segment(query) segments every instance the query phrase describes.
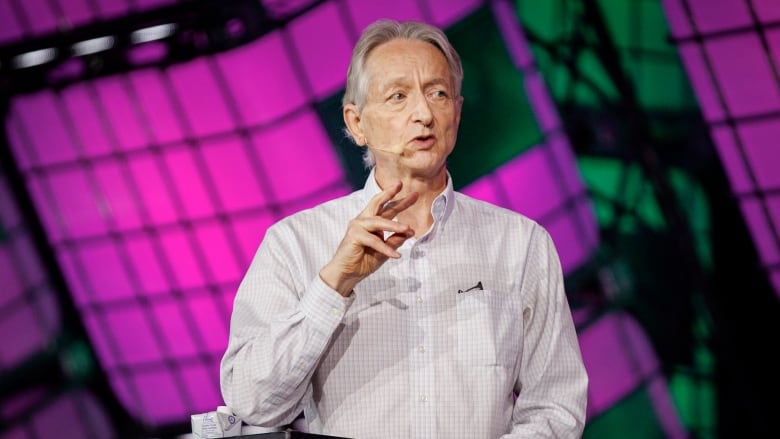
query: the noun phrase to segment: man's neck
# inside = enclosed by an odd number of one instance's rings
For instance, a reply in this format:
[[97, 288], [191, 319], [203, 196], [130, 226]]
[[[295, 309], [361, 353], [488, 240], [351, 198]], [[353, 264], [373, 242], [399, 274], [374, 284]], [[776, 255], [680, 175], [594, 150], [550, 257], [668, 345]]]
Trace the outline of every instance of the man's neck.
[[398, 221], [407, 224], [412, 227], [417, 237], [427, 232], [433, 223], [433, 217], [431, 213], [431, 207], [434, 201], [446, 188], [448, 175], [445, 167], [439, 173], [430, 178], [410, 175], [398, 176], [392, 175], [376, 170], [375, 179], [381, 189], [400, 180], [403, 184], [402, 191], [396, 196], [397, 200], [413, 192], [417, 192], [419, 196], [417, 202], [398, 215]]

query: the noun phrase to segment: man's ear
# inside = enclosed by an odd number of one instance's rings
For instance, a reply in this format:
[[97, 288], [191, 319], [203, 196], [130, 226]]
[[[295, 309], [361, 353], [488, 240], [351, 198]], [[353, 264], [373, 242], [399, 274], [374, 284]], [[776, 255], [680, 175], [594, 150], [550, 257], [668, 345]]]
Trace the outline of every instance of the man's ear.
[[352, 136], [355, 143], [359, 146], [366, 146], [366, 140], [363, 132], [360, 126], [360, 114], [356, 105], [352, 104], [347, 104], [343, 110], [343, 116], [346, 128]]

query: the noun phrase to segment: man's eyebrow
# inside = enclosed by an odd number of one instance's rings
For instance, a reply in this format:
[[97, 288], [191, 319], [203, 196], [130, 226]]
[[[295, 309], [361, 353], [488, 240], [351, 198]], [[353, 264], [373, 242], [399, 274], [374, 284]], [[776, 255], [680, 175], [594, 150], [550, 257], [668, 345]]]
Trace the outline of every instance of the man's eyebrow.
[[393, 78], [383, 81], [380, 85], [380, 90], [385, 91], [398, 86], [406, 86], [407, 80], [402, 77]]
[[427, 87], [433, 85], [442, 85], [449, 86], [449, 80], [445, 78], [435, 78], [431, 80], [426, 82], [425, 85]]
[[[400, 77], [389, 79], [381, 84], [379, 88], [381, 92], [386, 92], [393, 88], [398, 87], [407, 87], [409, 82], [408, 78]], [[438, 77], [440, 78], [434, 78], [427, 81], [423, 84], [423, 87], [426, 88], [437, 85], [450, 86], [450, 81], [446, 78]]]

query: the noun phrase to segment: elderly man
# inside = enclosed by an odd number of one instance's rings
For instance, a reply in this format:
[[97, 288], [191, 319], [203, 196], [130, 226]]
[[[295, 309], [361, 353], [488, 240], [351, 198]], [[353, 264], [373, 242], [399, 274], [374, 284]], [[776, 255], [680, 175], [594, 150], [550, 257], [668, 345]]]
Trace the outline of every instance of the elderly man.
[[463, 99], [459, 94], [463, 74], [459, 56], [441, 31], [422, 23], [381, 20], [368, 27], [357, 42], [349, 68], [342, 113], [349, 134], [373, 166], [364, 189], [281, 220], [268, 231], [238, 291], [233, 311], [229, 344], [221, 365], [222, 391], [226, 404], [248, 423], [266, 426], [287, 425], [303, 411], [310, 432], [357, 438], [464, 438], [579, 437], [584, 427], [587, 381], [566, 296], [558, 256], [547, 231], [527, 217], [456, 193], [445, 163], [455, 144]]

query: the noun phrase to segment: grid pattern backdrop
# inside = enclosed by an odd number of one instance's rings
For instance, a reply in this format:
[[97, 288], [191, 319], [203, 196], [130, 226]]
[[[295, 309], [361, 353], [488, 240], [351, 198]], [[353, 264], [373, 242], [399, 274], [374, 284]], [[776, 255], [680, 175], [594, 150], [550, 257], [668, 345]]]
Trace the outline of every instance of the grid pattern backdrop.
[[[253, 4], [262, 14], [263, 32], [251, 33], [252, 20], [229, 20], [223, 35], [187, 31], [193, 47], [209, 45], [207, 40], [252, 34], [239, 44], [176, 58], [173, 46], [141, 38], [130, 42], [120, 68], [101, 72], [93, 54], [37, 52], [36, 62], [60, 63], [45, 78], [51, 86], [11, 93], [3, 123], [0, 192], [0, 334], [19, 334], [0, 345], [0, 438], [44, 438], [49, 425], [80, 419], [66, 437], [167, 437], [189, 432], [189, 416], [221, 406], [217, 369], [226, 344], [234, 293], [268, 226], [282, 217], [362, 187], [366, 174], [359, 151], [344, 135], [340, 104], [351, 48], [363, 28], [378, 17], [422, 20], [442, 27], [464, 60], [464, 106], [457, 146], [448, 163], [456, 190], [525, 214], [547, 227], [558, 247], [590, 383], [586, 438], [715, 437], [717, 429], [713, 323], [706, 297], [718, 268], [714, 240], [717, 212], [699, 160], [707, 149], [725, 169], [762, 266], [780, 296], [780, 181], [775, 173], [780, 157], [772, 140], [779, 131], [780, 3], [770, 0], [556, 0], [550, 2], [462, 0], [402, 0], [384, 3], [355, 0], [224, 0], [224, 6]], [[188, 11], [219, 2], [177, 0], [0, 0], [0, 49], [33, 40], [50, 41], [87, 27], [106, 32], [123, 17]], [[116, 411], [134, 423], [132, 432], [114, 430], [117, 425]], [[701, 110], [707, 126], [698, 134], [694, 128]], [[0, 73], [10, 67], [0, 50]], [[16, 64], [14, 72], [36, 71]]]
[[769, 0], [754, 0], [750, 1], [722, 0], [715, 2], [700, 0], [664, 0], [664, 5], [674, 39], [698, 97], [702, 111], [729, 178], [734, 195], [738, 200], [764, 267], [776, 293], [780, 298], [780, 185], [778, 135], [780, 131], [780, 3]]
[[[191, 414], [214, 409], [220, 402], [217, 366], [226, 345], [229, 315], [235, 290], [267, 226], [281, 217], [350, 191], [354, 185], [342, 166], [348, 152], [331, 144], [341, 130], [325, 112], [342, 92], [344, 74], [357, 29], [382, 16], [427, 20], [451, 29], [452, 39], [461, 50], [471, 82], [466, 101], [498, 102], [505, 115], [501, 124], [515, 116], [525, 132], [506, 124], [500, 136], [469, 144], [484, 128], [477, 119], [478, 107], [463, 117], [463, 149], [453, 159], [457, 185], [473, 195], [524, 212], [546, 225], [561, 249], [564, 268], [568, 273], [584, 263], [598, 244], [596, 222], [567, 141], [509, 4], [493, 12], [476, 2], [464, 2], [459, 10], [415, 2], [400, 2], [390, 11], [356, 2], [324, 2], [287, 25], [244, 47], [165, 68], [144, 69], [15, 98], [6, 124], [12, 150], [95, 350], [115, 394], [130, 414], [150, 426], [178, 422]], [[467, 161], [492, 151], [494, 157], [475, 171]], [[503, 97], [495, 85], [488, 96], [481, 87], [498, 81], [513, 92]], [[481, 68], [491, 55], [503, 63], [504, 71]], [[485, 32], [487, 47], [470, 42], [475, 32]]]
[[[43, 437], [49, 434], [51, 424], [70, 418], [73, 437], [114, 437], [113, 428], [104, 408], [89, 391], [81, 389], [54, 389], [50, 381], [37, 379], [31, 371], [38, 364], [46, 364], [45, 374], [56, 375], [58, 369], [77, 376], [84, 371], [84, 350], [68, 341], [64, 333], [61, 305], [55, 286], [44, 267], [25, 218], [21, 212], [7, 176], [0, 172], [0, 279], [3, 283], [0, 298], [0, 332], [5, 340], [0, 345], [0, 375], [5, 378], [0, 386], [5, 394], [13, 395], [0, 401], [0, 423], [5, 424], [14, 419], [27, 419], [24, 423], [13, 425], [2, 437]], [[56, 351], [56, 346], [65, 347], [61, 353]], [[35, 379], [27, 379], [31, 374]]]
[[50, 34], [61, 29], [70, 29], [100, 21], [120, 17], [129, 13], [135, 13], [170, 4], [178, 0], [57, 0], [53, 1], [43, 0], [16, 1], [0, 1], [0, 44], [17, 42], [26, 38]]

